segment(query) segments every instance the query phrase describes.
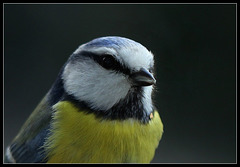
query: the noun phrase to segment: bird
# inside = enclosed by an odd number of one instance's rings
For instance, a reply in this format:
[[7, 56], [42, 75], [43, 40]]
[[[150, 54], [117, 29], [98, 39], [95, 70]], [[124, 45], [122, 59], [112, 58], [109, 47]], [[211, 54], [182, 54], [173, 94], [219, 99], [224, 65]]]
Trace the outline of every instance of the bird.
[[153, 91], [155, 90], [156, 82], [154, 75], [154, 57], [153, 53], [140, 43], [126, 37], [114, 36], [105, 36], [96, 38], [79, 46], [69, 57], [61, 69], [49, 90], [25, 122], [16, 136], [8, 146], [5, 152], [4, 161], [7, 163], [150, 163], [154, 157], [155, 153], [163, 134], [163, 124], [158, 111], [153, 103]]

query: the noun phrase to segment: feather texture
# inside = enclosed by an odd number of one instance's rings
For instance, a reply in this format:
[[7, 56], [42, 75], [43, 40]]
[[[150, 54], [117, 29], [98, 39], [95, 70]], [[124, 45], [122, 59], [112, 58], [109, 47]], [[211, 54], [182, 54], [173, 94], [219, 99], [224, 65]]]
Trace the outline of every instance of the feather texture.
[[27, 120], [16, 137], [14, 139], [9, 147], [5, 159], [7, 160], [4, 162], [30, 163], [28, 162], [46, 162], [45, 156], [46, 157], [43, 147], [45, 140], [45, 139], [48, 135], [50, 126], [50, 122], [52, 113], [52, 110], [47, 101], [48, 97], [46, 95], [39, 104]]
[[163, 132], [163, 125], [157, 111], [155, 111], [153, 119], [147, 124], [143, 124], [136, 120], [132, 119], [128, 119], [123, 121], [111, 120], [113, 121], [97, 119], [94, 114], [87, 114], [82, 112], [71, 103], [66, 101], [62, 101], [53, 106], [55, 111], [53, 118], [53, 126], [51, 130], [51, 134], [46, 143], [45, 146], [49, 160], [48, 163], [60, 162], [61, 163], [104, 163], [108, 162], [117, 163], [127, 162], [144, 163], [148, 163], [152, 160], [153, 156]]

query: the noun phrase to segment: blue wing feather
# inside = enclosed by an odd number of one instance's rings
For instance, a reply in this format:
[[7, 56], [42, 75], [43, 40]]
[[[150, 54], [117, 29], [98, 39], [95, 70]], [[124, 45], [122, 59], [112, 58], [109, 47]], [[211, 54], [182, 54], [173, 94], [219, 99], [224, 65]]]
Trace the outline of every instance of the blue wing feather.
[[27, 163], [43, 163], [47, 161], [47, 159], [43, 146], [46, 139], [50, 132], [50, 122], [52, 117], [51, 117], [53, 112], [49, 104], [48, 103], [48, 94], [47, 94], [33, 112], [25, 123], [16, 137], [9, 146], [5, 156], [5, 162]]
[[10, 149], [12, 156], [17, 163], [43, 163], [47, 161], [46, 155], [42, 146], [44, 145], [44, 142], [49, 132], [49, 126], [47, 126], [47, 127], [41, 130], [35, 137], [30, 140], [26, 141], [25, 142], [21, 144], [16, 141], [17, 142], [13, 142], [10, 146]]

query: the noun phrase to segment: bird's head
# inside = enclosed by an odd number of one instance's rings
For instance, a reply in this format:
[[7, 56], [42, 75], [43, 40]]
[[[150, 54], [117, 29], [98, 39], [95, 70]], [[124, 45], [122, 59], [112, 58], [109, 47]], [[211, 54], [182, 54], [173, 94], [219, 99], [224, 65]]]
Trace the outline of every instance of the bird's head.
[[85, 102], [93, 110], [99, 110], [104, 111], [109, 110], [120, 103], [127, 103], [135, 100], [139, 101], [135, 105], [141, 105], [142, 109], [148, 113], [153, 111], [151, 94], [152, 94], [153, 85], [156, 81], [153, 75], [154, 61], [152, 53], [139, 43], [129, 39], [121, 37], [109, 36], [111, 37], [104, 37], [98, 38], [80, 46], [70, 57], [64, 67], [61, 75], [64, 91], [75, 98], [76, 100]]

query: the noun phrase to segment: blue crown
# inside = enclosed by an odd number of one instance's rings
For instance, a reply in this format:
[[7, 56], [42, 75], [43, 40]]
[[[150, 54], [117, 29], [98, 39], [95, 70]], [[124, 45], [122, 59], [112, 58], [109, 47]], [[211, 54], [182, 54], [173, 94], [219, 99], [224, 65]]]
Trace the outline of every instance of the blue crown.
[[134, 41], [127, 38], [115, 36], [109, 36], [107, 37], [103, 37], [97, 38], [93, 40], [86, 44], [86, 47], [109, 47], [118, 48], [131, 45], [142, 45]]

